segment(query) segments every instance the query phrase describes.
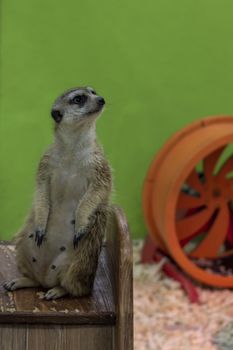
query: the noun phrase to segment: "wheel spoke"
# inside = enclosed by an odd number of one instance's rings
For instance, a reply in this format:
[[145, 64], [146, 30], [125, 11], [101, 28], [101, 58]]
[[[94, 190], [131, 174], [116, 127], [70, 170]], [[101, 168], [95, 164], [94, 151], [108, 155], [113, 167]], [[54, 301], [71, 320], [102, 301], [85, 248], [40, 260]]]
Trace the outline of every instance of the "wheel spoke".
[[203, 164], [205, 178], [207, 183], [210, 181], [213, 176], [215, 168], [220, 157], [225, 147], [222, 147], [213, 152], [204, 159]]
[[189, 176], [186, 182], [191, 188], [197, 191], [200, 195], [201, 196], [203, 192], [203, 185], [200, 181], [196, 168], [195, 167]]
[[196, 208], [201, 206], [204, 205], [203, 200], [202, 198], [193, 196], [185, 193], [183, 192], [181, 192], [178, 199], [177, 205], [177, 209], [187, 209]]
[[223, 244], [226, 237], [229, 224], [229, 210], [227, 205], [223, 205], [220, 209], [211, 228], [204, 239], [203, 240], [196, 249], [192, 251], [190, 255], [193, 257], [204, 258], [212, 258], [216, 257], [221, 246]]
[[206, 208], [201, 211], [197, 212], [197, 213], [190, 216], [184, 218], [178, 221], [177, 221], [176, 225], [177, 233], [179, 240], [182, 240], [187, 238], [191, 236], [196, 232], [202, 228], [209, 220], [214, 210], [213, 208]]
[[230, 156], [232, 157], [228, 158], [219, 171], [219, 174], [218, 172], [217, 177], [225, 178], [228, 173], [233, 171], [233, 156]]

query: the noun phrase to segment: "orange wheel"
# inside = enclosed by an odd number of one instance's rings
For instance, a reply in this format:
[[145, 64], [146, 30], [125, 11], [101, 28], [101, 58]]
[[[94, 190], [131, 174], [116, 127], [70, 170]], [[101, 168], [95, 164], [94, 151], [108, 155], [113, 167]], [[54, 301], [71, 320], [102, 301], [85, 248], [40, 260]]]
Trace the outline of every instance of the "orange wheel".
[[229, 146], [233, 141], [233, 117], [211, 117], [194, 123], [177, 133], [165, 144], [152, 163], [145, 179], [143, 194], [143, 206], [145, 219], [150, 233], [156, 243], [161, 249], [170, 254], [180, 267], [194, 278], [206, 284], [222, 287], [233, 287], [233, 210], [233, 158]]

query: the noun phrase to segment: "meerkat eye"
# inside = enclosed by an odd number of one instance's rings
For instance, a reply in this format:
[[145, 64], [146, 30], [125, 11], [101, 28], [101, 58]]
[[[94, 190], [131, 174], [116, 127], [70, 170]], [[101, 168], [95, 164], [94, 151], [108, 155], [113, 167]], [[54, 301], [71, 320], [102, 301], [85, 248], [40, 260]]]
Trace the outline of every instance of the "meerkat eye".
[[84, 95], [77, 95], [73, 98], [71, 102], [74, 104], [78, 104], [80, 106], [84, 105], [87, 99], [87, 96], [83, 94]]
[[93, 90], [90, 92], [95, 95], [96, 95], [96, 92]]

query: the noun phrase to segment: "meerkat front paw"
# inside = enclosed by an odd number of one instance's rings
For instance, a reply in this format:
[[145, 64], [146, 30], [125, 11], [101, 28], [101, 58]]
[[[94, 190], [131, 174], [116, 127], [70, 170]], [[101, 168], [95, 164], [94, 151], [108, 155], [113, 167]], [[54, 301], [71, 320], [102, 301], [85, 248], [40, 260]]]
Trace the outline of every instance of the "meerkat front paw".
[[39, 283], [27, 277], [22, 277], [14, 279], [11, 281], [7, 282], [3, 284], [3, 287], [8, 291], [13, 291], [17, 289], [29, 287], [35, 287], [39, 285]]
[[35, 241], [38, 247], [40, 247], [45, 237], [45, 230], [41, 229], [36, 229], [35, 232]]
[[88, 233], [89, 229], [87, 228], [82, 228], [84, 229], [80, 229], [76, 234], [75, 232], [73, 242], [74, 249], [76, 249], [80, 240]]
[[[76, 228], [75, 231], [73, 242], [74, 249], [77, 248], [79, 241], [90, 232], [94, 224], [95, 220], [95, 216], [94, 215], [89, 218], [89, 222], [85, 225], [83, 225], [77, 230]], [[75, 223], [74, 224], [78, 221], [77, 220], [73, 222]]]
[[45, 294], [43, 299], [48, 300], [52, 300], [60, 298], [68, 294], [68, 293], [63, 287], [59, 286], [58, 286], [56, 287], [55, 287], [47, 291], [47, 293]]

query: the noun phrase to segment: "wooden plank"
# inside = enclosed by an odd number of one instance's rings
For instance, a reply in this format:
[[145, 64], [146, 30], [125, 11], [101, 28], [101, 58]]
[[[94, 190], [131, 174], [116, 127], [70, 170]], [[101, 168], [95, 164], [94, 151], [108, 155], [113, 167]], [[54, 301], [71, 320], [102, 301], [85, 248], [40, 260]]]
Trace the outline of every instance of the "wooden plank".
[[129, 232], [127, 221], [122, 209], [118, 208], [116, 210], [118, 229], [117, 228], [119, 243], [119, 259], [118, 282], [118, 294], [117, 313], [118, 317], [117, 322], [117, 334], [116, 338], [117, 344], [116, 349], [123, 350], [133, 350], [133, 273], [132, 250], [132, 244]]
[[127, 221], [122, 209], [115, 207], [114, 212], [110, 221], [107, 233], [106, 247], [107, 251], [108, 266], [111, 272], [109, 274], [111, 282], [116, 308], [116, 345], [115, 344], [117, 350], [133, 350], [133, 273], [132, 250], [132, 244]]
[[10, 325], [1, 325], [0, 328], [0, 349], [3, 350], [26, 350], [27, 343], [26, 336], [26, 326], [21, 326], [13, 327]]
[[110, 278], [108, 275], [110, 272], [107, 265], [106, 254], [106, 249], [103, 247], [100, 257], [99, 264], [95, 281], [92, 295], [88, 297], [83, 298], [65, 297], [55, 301], [45, 301], [40, 299], [37, 293], [42, 291], [40, 288], [34, 289], [24, 289], [13, 292], [6, 292], [3, 287], [3, 283], [7, 280], [11, 280], [19, 275], [15, 264], [14, 251], [14, 246], [10, 245], [0, 245], [0, 262], [1, 266], [0, 275], [0, 323], [32, 323], [81, 324], [115, 324], [115, 307], [113, 297], [111, 290]]
[[[83, 350], [94, 350], [98, 349], [105, 350], [113, 350], [113, 334], [114, 332], [113, 327], [104, 327], [84, 326], [80, 327], [72, 326], [55, 326], [53, 325], [48, 328], [45, 326], [34, 326], [28, 326], [27, 335], [27, 347], [25, 350], [42, 350], [74, 350], [78, 349]], [[24, 350], [24, 348], [19, 350]]]
[[44, 325], [24, 325], [19, 326], [10, 324], [1, 325], [0, 330], [0, 350], [52, 350], [74, 350], [78, 349], [83, 350], [94, 350], [98, 349], [105, 350], [113, 350], [114, 348], [113, 340], [114, 328], [110, 326], [109, 327], [101, 326], [84, 326], [80, 327], [67, 325], [68, 326], [63, 326], [51, 325], [48, 327]]

